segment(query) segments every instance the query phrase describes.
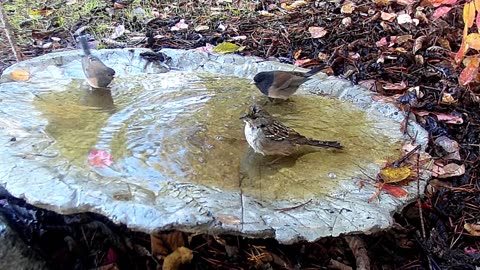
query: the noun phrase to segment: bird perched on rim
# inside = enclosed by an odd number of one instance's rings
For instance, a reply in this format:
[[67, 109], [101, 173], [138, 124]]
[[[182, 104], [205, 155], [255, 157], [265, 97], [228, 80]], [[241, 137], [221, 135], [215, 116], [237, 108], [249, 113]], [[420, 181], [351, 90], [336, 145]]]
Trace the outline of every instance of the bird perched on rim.
[[311, 79], [311, 75], [312, 76], [321, 71], [324, 67], [319, 67], [311, 70], [305, 73], [296, 71], [271, 71], [261, 72], [255, 75], [251, 84], [255, 84], [258, 89], [272, 101], [275, 99], [281, 99], [286, 100], [297, 91], [300, 85]]
[[86, 37], [82, 35], [79, 39], [84, 54], [82, 57], [82, 63], [83, 71], [85, 75], [87, 81], [91, 87], [96, 88], [105, 88], [111, 83], [115, 76], [115, 70], [107, 66], [97, 57], [91, 54]]
[[276, 120], [266, 111], [260, 106], [255, 104], [255, 105], [250, 106], [247, 113], [241, 116], [245, 123], [245, 127], [244, 131], [247, 142], [252, 147], [254, 151], [263, 155], [274, 155], [287, 156], [292, 154], [299, 146], [306, 145], [316, 147], [331, 148], [342, 149], [343, 147], [338, 141], [322, 141], [308, 138], [300, 134], [293, 129]]

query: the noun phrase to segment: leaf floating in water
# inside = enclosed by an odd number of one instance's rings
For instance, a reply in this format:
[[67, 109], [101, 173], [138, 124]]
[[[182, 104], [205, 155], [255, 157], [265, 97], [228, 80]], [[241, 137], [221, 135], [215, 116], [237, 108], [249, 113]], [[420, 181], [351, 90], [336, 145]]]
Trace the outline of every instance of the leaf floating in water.
[[113, 158], [111, 154], [104, 150], [94, 149], [90, 151], [88, 158], [89, 164], [94, 167], [97, 167], [102, 168], [110, 166], [113, 162]]
[[15, 81], [28, 81], [30, 77], [30, 73], [27, 71], [23, 69], [16, 69], [10, 74], [10, 78]]
[[215, 52], [217, 52], [223, 54], [231, 53], [239, 51], [241, 51], [246, 47], [242, 46], [239, 46], [233, 43], [228, 42], [224, 42], [219, 44], [212, 50]]

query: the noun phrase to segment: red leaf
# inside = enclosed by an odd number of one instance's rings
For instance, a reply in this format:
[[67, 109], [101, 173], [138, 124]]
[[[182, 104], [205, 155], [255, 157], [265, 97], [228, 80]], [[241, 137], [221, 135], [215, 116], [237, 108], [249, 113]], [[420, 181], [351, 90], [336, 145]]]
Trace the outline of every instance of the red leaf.
[[110, 166], [113, 162], [113, 158], [111, 154], [104, 150], [94, 149], [90, 151], [88, 158], [89, 164], [94, 167], [97, 167], [102, 168]]
[[408, 192], [402, 188], [401, 187], [385, 184], [384, 184], [382, 188], [382, 190], [384, 190], [388, 193], [397, 198], [399, 198], [404, 197], [408, 195]]
[[452, 8], [453, 7], [444, 6], [437, 8], [434, 13], [433, 16], [433, 17], [437, 19], [448, 13]]
[[468, 64], [467, 65], [462, 71], [459, 77], [459, 80], [462, 85], [466, 85], [472, 81], [477, 77], [478, 73], [479, 61], [477, 57], [472, 57]]

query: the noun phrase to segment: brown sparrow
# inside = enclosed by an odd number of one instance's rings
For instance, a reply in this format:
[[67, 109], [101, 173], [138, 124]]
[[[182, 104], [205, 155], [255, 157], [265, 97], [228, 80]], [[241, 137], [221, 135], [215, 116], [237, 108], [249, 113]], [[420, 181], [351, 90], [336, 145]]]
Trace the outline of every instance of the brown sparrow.
[[293, 129], [286, 126], [280, 122], [274, 119], [271, 115], [258, 105], [253, 105], [249, 107], [248, 112], [241, 117], [245, 123], [245, 127], [244, 131], [247, 142], [254, 150], [254, 151], [263, 155], [274, 155], [287, 156], [292, 154], [300, 146], [305, 145], [317, 147], [342, 149], [343, 148], [338, 141], [321, 141], [308, 138], [300, 134]]
[[107, 66], [97, 57], [92, 55], [89, 48], [87, 40], [85, 36], [80, 36], [79, 40], [84, 53], [82, 57], [82, 63], [83, 71], [85, 75], [87, 81], [91, 87], [96, 88], [105, 88], [111, 83], [115, 76], [115, 70]]
[[273, 71], [261, 72], [256, 74], [252, 82], [263, 94], [269, 97], [270, 101], [274, 99], [281, 99], [286, 100], [297, 91], [300, 85], [311, 79], [310, 77], [322, 70], [322, 68], [315, 68], [306, 73], [302, 72], [292, 71]]

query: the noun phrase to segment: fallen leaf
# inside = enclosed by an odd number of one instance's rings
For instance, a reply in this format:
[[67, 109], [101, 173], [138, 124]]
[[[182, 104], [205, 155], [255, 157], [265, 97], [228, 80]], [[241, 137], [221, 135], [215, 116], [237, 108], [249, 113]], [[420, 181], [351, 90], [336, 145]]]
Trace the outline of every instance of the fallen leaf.
[[324, 27], [309, 27], [308, 30], [312, 37], [313, 38], [320, 38], [326, 35], [327, 33], [327, 29], [326, 31]]
[[214, 47], [213, 50], [215, 52], [223, 54], [231, 53], [243, 50], [246, 47], [242, 46], [239, 46], [233, 43], [227, 42], [223, 42]]
[[448, 153], [447, 156], [443, 157], [446, 160], [461, 160], [460, 153], [459, 154], [460, 146], [457, 141], [451, 139], [446, 136], [441, 136], [437, 138], [436, 138], [434, 142], [435, 144], [439, 146], [447, 153]]
[[260, 13], [259, 14], [266, 17], [274, 17], [275, 15], [267, 11], [263, 10], [258, 12]]
[[215, 47], [216, 46], [211, 45], [213, 44], [207, 43], [205, 46], [196, 48], [197, 51], [208, 53], [212, 52]]
[[119, 24], [114, 28], [114, 32], [110, 37], [111, 39], [115, 39], [121, 36], [125, 33], [125, 28], [123, 24]]
[[476, 224], [466, 223], [464, 225], [465, 230], [466, 230], [473, 236], [480, 236], [480, 224]]
[[478, 68], [480, 63], [478, 58], [476, 57], [471, 57], [470, 60], [459, 76], [459, 81], [461, 85], [466, 85], [473, 81], [477, 76], [478, 74]]
[[193, 29], [197, 32], [206, 31], [204, 30], [209, 30], [209, 26], [205, 25], [199, 25], [197, 26]]
[[50, 9], [42, 9], [40, 10], [30, 10], [28, 13], [29, 17], [33, 19], [38, 19], [42, 17], [45, 17], [53, 13], [54, 10]]
[[416, 38], [414, 43], [413, 50], [413, 54], [414, 54], [423, 47], [423, 44], [427, 38], [426, 36], [421, 36], [417, 38]]
[[480, 34], [478, 33], [470, 33], [466, 38], [466, 42], [469, 46], [470, 47], [476, 50], [480, 50]]
[[151, 251], [153, 256], [160, 257], [165, 256], [181, 247], [185, 246], [186, 242], [183, 233], [179, 231], [175, 231], [171, 232], [158, 232], [150, 234]]
[[461, 116], [445, 114], [445, 113], [432, 112], [428, 111], [422, 111], [412, 110], [413, 113], [419, 116], [426, 116], [432, 114], [436, 116], [439, 121], [445, 121], [446, 123], [453, 124], [462, 124], [463, 122], [463, 120]]
[[408, 192], [404, 189], [398, 186], [388, 185], [389, 184], [384, 184], [382, 187], [382, 189], [391, 195], [397, 198], [401, 198], [407, 196], [408, 194]]
[[10, 78], [15, 81], [19, 82], [20, 81], [28, 81], [30, 77], [30, 76], [29, 72], [23, 69], [14, 69], [10, 74]]
[[408, 5], [412, 5], [415, 1], [416, 0], [397, 0], [397, 2], [396, 0], [397, 4], [406, 6]]
[[354, 9], [355, 11], [356, 6], [355, 4], [351, 2], [348, 2], [343, 5], [342, 5], [341, 9], [341, 13], [345, 14], [349, 14], [353, 13]]
[[380, 177], [384, 180], [385, 183], [393, 183], [402, 181], [406, 179], [411, 175], [411, 171], [408, 167], [404, 166], [400, 167], [390, 167], [382, 169], [379, 173]]
[[180, 269], [180, 266], [184, 264], [189, 263], [193, 258], [193, 252], [189, 249], [185, 247], [180, 247], [172, 253], [167, 256], [164, 260], [162, 267], [162, 270], [176, 270]]
[[351, 17], [345, 17], [347, 18], [343, 18], [342, 21], [342, 25], [343, 25], [347, 28], [349, 28], [351, 26], [352, 22], [352, 21]]
[[459, 165], [455, 163], [450, 163], [442, 167], [443, 171], [440, 173], [439, 173], [437, 177], [440, 178], [446, 178], [450, 177], [463, 175], [465, 172], [465, 167], [462, 163], [462, 165]]
[[412, 23], [413, 21], [410, 15], [408, 14], [402, 14], [398, 16], [397, 17], [397, 23], [400, 24]]
[[221, 214], [217, 215], [216, 219], [221, 222], [225, 224], [232, 225], [237, 225], [241, 223], [241, 219], [236, 216], [230, 215], [224, 215]]
[[475, 19], [475, 6], [473, 1], [472, 1], [468, 3], [465, 3], [463, 11], [463, 19], [465, 26], [469, 28], [472, 27]]
[[178, 23], [174, 24], [176, 25], [170, 28], [171, 31], [179, 31], [185, 29], [189, 28], [188, 27], [188, 24], [186, 24], [184, 19], [181, 19]]
[[383, 85], [382, 86], [384, 90], [402, 90], [408, 87], [405, 81], [403, 81], [399, 83], [386, 83]]
[[89, 163], [91, 166], [96, 167], [102, 168], [110, 166], [113, 162], [113, 158], [111, 154], [104, 150], [96, 149], [94, 149], [90, 151], [88, 158]]
[[397, 16], [398, 15], [394, 13], [390, 13], [384, 12], [382, 10], [381, 15], [382, 20], [386, 21], [393, 22]]
[[433, 16], [433, 17], [437, 19], [443, 16], [449, 12], [452, 8], [453, 7], [444, 6], [437, 8], [434, 13]]
[[397, 37], [398, 36], [391, 36], [389, 37], [382, 37], [378, 42], [377, 40], [376, 45], [377, 47], [388, 46], [393, 46], [395, 44]]
[[450, 93], [446, 93], [444, 92], [442, 96], [441, 102], [445, 104], [452, 104], [457, 102], [454, 98]]

